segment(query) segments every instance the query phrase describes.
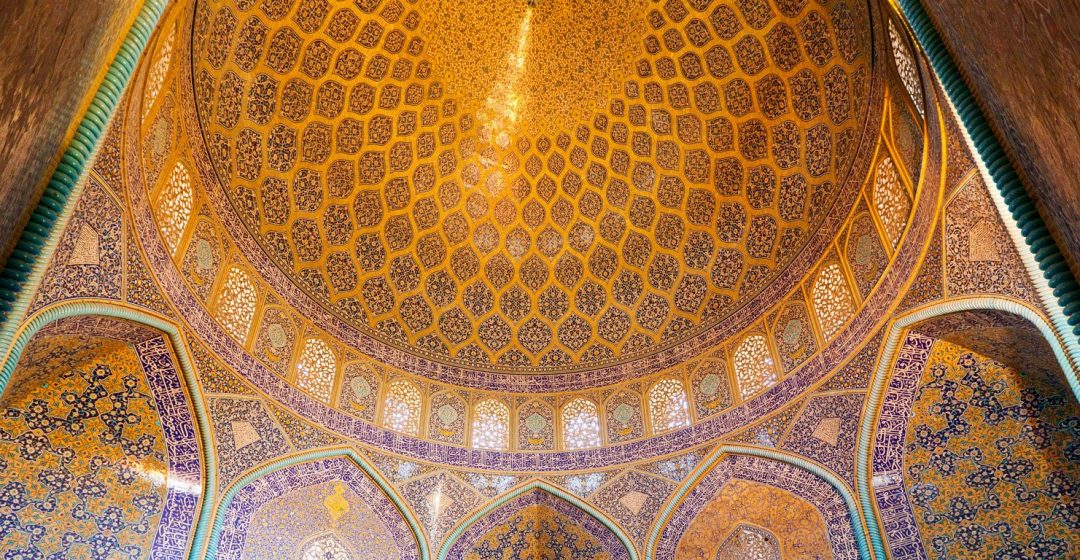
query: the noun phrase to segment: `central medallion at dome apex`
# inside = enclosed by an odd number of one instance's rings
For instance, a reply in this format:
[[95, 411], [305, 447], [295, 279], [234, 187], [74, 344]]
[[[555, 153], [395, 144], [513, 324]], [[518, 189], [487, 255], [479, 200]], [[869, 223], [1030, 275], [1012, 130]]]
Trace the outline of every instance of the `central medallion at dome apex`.
[[866, 4], [852, 0], [821, 3], [796, 0], [618, 0], [453, 2], [443, 1], [221, 0], [201, 3], [193, 43], [193, 76], [200, 127], [220, 182], [247, 226], [280, 268], [324, 306], [383, 342], [436, 360], [479, 368], [511, 366], [526, 371], [592, 366], [647, 355], [718, 324], [781, 275], [820, 228], [849, 172], [869, 109], [870, 52]]

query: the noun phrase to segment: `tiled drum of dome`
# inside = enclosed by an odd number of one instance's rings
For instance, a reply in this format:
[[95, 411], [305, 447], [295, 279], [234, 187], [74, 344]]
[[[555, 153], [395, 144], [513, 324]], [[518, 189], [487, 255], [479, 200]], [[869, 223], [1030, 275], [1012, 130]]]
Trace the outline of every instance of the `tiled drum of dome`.
[[223, 0], [203, 6], [196, 24], [193, 77], [200, 125], [217, 173], [238, 211], [277, 264], [323, 304], [385, 342], [458, 363], [556, 368], [640, 356], [714, 325], [778, 274], [816, 230], [851, 165], [870, 81], [866, 7], [849, 0], [832, 3], [744, 1], [729, 5], [692, 0], [654, 3], [643, 0], [517, 2], [361, 1], [337, 6], [320, 0], [278, 1], [261, 4]]

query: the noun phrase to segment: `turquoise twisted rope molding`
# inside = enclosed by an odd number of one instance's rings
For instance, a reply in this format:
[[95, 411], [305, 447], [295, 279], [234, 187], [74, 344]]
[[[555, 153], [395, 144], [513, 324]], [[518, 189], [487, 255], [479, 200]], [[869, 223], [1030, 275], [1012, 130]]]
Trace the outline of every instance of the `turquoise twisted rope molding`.
[[535, 480], [498, 498], [460, 523], [449, 535], [440, 549], [437, 560], [451, 560], [448, 555], [452, 547], [465, 531], [477, 521], [504, 504], [513, 499], [535, 489], [540, 489], [577, 507], [611, 530], [625, 547], [631, 560], [638, 560], [639, 556], [637, 551], [631, 540], [622, 529], [601, 512], [577, 497], [549, 484], [539, 480]]
[[655, 551], [664, 528], [676, 508], [682, 500], [713, 467], [726, 455], [735, 454], [759, 457], [778, 461], [807, 471], [824, 480], [840, 494], [847, 508], [860, 558], [865, 560], [886, 559], [883, 549], [874, 548], [874, 556], [872, 556], [867, 541], [868, 537], [874, 544], [881, 541], [878, 527], [873, 523], [864, 524], [860, 515], [860, 510], [846, 485], [834, 474], [815, 462], [775, 450], [734, 444], [722, 444], [692, 472], [672, 497], [668, 501], [650, 532], [645, 549], [645, 560], [656, 560]]
[[1072, 339], [1063, 341], [1074, 356], [1080, 354], [1080, 288], [1063, 255], [1024, 188], [1020, 178], [994, 134], [987, 119], [920, 0], [894, 0], [900, 7], [918, 42], [938, 77], [977, 154], [982, 169], [997, 189], [1016, 224], [1027, 247], [1042, 274], [1041, 280], [1046, 283], [1040, 291], [1047, 301], [1054, 301], [1061, 309], [1051, 309], [1051, 319], [1063, 337], [1071, 331]]
[[83, 182], [85, 174], [91, 163], [101, 139], [105, 134], [125, 89], [136, 69], [140, 58], [164, 11], [168, 0], [146, 0], [127, 33], [40, 198], [0, 274], [0, 349], [7, 349], [14, 335], [18, 321], [28, 308], [32, 296], [56, 247], [62, 230]]
[[863, 515], [876, 530], [870, 532], [875, 551], [879, 558], [885, 559], [885, 543], [881, 540], [880, 525], [874, 506], [875, 499], [870, 487], [872, 452], [877, 417], [891, 374], [894, 359], [909, 327], [927, 320], [959, 312], [977, 310], [993, 310], [1007, 312], [1021, 317], [1032, 323], [1048, 341], [1071, 387], [1075, 397], [1080, 401], [1080, 382], [1076, 366], [1071, 363], [1069, 357], [1056, 336], [1051, 325], [1034, 309], [1017, 301], [999, 297], [988, 296], [959, 299], [933, 303], [916, 309], [896, 319], [890, 327], [872, 379], [859, 435], [856, 468], [856, 483]]
[[43, 309], [27, 322], [13, 343], [12, 347], [0, 369], [0, 395], [4, 392], [23, 350], [32, 337], [45, 326], [60, 319], [78, 316], [103, 316], [131, 321], [161, 332], [167, 336], [172, 346], [191, 399], [191, 404], [197, 424], [204, 469], [204, 481], [199, 514], [191, 544], [189, 559], [196, 560], [196, 552], [206, 533], [216, 488], [216, 461], [214, 456], [208, 418], [199, 389], [199, 384], [187, 346], [178, 328], [167, 319], [144, 311], [122, 306], [112, 302], [82, 300], [63, 303]]
[[352, 448], [327, 448], [288, 456], [263, 464], [231, 484], [223, 494], [213, 513], [213, 524], [205, 550], [205, 559], [216, 559], [224, 522], [224, 514], [239, 491], [254, 481], [273, 472], [301, 463], [325, 459], [340, 458], [349, 459], [367, 474], [391, 500], [399, 510], [412, 530], [421, 554], [421, 560], [431, 560], [427, 541], [420, 526], [402, 499], [380, 473]]

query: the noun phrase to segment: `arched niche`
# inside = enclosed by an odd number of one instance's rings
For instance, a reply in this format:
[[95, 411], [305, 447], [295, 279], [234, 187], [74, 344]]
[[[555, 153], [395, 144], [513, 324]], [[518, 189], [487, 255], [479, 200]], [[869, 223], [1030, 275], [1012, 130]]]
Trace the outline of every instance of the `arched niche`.
[[869, 558], [867, 541], [855, 502], [846, 486], [837, 478], [816, 464], [775, 451], [732, 445], [722, 445], [691, 474], [670, 500], [653, 527], [646, 545], [647, 559], [692, 559], [720, 557], [724, 544], [738, 527], [749, 524], [768, 531], [776, 537], [781, 551], [801, 550], [805, 554], [841, 559]]
[[[0, 421], [6, 466], [0, 473], [0, 487], [19, 496], [17, 527], [0, 541], [0, 548], [10, 552], [77, 557], [107, 550], [142, 557], [186, 559], [202, 534], [207, 497], [205, 487], [212, 487], [213, 458], [205, 454], [208, 446], [203, 412], [185, 348], [173, 327], [156, 317], [109, 304], [76, 302], [46, 308], [27, 322], [9, 350], [0, 375], [0, 405], [9, 413]], [[30, 542], [18, 535], [23, 529], [43, 532]], [[103, 529], [110, 537], [102, 540]]]
[[515, 491], [495, 501], [466, 520], [453, 531], [443, 545], [438, 556], [440, 560], [460, 559], [518, 557], [521, 552], [515, 545], [540, 553], [540, 557], [568, 558], [593, 558], [599, 560], [637, 560], [637, 554], [630, 540], [615, 523], [593, 508], [575, 497], [547, 484], [536, 482]]
[[303, 558], [312, 542], [341, 543], [350, 558], [388, 560], [428, 560], [426, 541], [411, 513], [391, 487], [361, 456], [351, 449], [329, 449], [294, 455], [258, 467], [225, 490], [214, 516], [214, 523], [207, 549], [207, 557], [224, 560], [255, 559], [274, 557]]
[[1067, 352], [1040, 313], [1012, 299], [981, 297], [951, 300], [915, 310], [895, 321], [875, 373], [861, 436], [857, 479], [862, 491], [864, 512], [876, 506], [882, 552], [887, 548], [893, 558], [984, 556], [1028, 557], [1049, 550], [1066, 557], [1077, 554], [1076, 525], [1062, 509], [1062, 482], [1080, 479], [1080, 465], [1068, 450], [1080, 443], [1072, 427], [1080, 416], [1076, 395], [1076, 371]]

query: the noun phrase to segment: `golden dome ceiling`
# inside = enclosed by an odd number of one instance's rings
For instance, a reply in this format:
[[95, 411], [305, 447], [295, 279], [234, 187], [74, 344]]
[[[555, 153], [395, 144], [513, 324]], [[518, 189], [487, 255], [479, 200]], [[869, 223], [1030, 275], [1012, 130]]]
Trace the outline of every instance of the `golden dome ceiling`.
[[647, 354], [717, 325], [787, 269], [824, 222], [851, 167], [869, 108], [870, 50], [865, 2], [837, 0], [827, 5], [799, 0], [716, 2], [708, 0], [450, 1], [219, 0], [203, 4], [192, 47], [193, 77], [200, 126], [218, 176], [238, 212], [277, 265], [325, 306], [385, 343], [441, 360], [481, 367], [497, 364], [546, 369], [598, 364]]

